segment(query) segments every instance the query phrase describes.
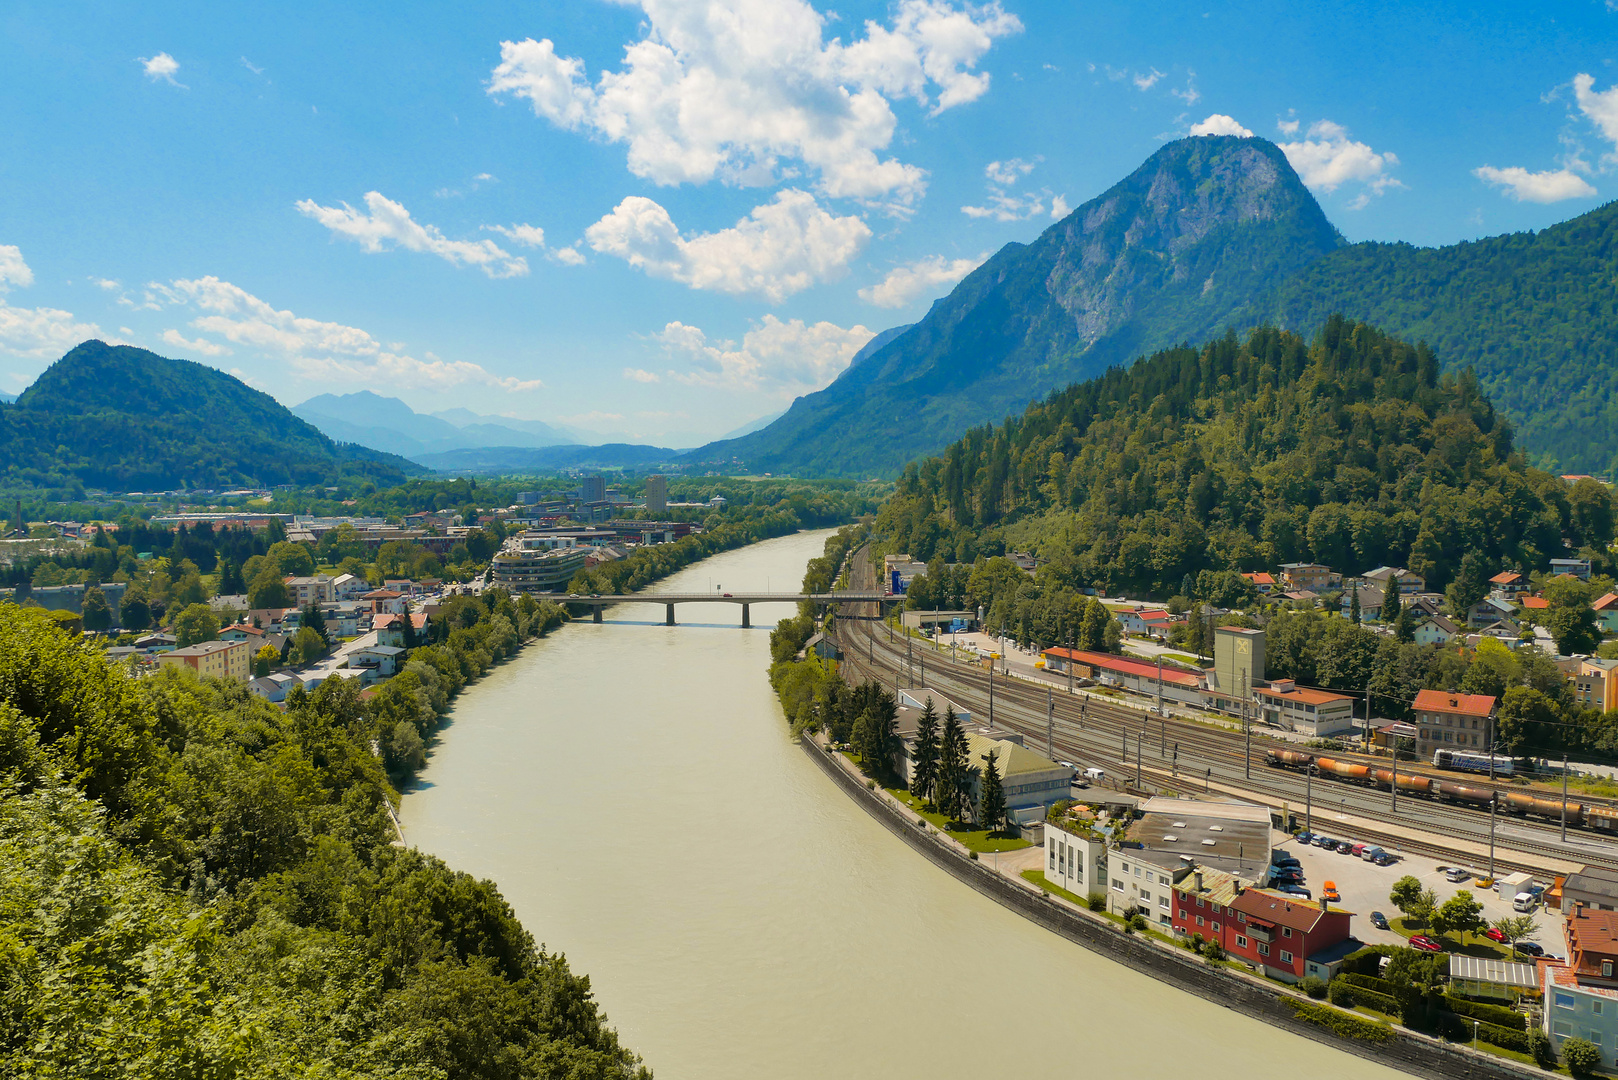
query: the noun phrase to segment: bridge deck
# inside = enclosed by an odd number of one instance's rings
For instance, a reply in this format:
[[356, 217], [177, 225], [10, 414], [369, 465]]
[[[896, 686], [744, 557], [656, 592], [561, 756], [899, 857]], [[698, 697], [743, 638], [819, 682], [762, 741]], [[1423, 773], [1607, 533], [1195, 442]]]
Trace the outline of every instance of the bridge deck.
[[666, 604], [700, 602], [741, 604], [814, 602], [833, 603], [873, 602], [900, 599], [879, 592], [841, 592], [824, 594], [784, 593], [744, 593], [726, 594], [704, 593], [647, 593], [589, 596], [552, 594], [550, 598], [560, 603], [578, 604], [599, 606], [611, 603], [655, 603]]

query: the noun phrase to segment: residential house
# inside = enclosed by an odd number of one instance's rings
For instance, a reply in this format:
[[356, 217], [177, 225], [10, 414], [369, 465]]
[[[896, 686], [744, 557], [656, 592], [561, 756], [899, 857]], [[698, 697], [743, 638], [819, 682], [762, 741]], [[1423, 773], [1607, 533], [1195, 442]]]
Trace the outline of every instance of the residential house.
[[1512, 603], [1489, 595], [1467, 610], [1466, 625], [1468, 629], [1483, 629], [1513, 618], [1517, 612]]
[[1361, 619], [1368, 621], [1377, 621], [1381, 619], [1381, 612], [1385, 599], [1385, 591], [1381, 586], [1361, 585], [1343, 590], [1339, 603], [1341, 616], [1350, 617], [1357, 587]]
[[1174, 852], [1165, 852], [1148, 849], [1117, 848], [1109, 853], [1107, 876], [1112, 886], [1107, 890], [1109, 912], [1123, 915], [1135, 909], [1166, 930], [1172, 926], [1175, 908], [1174, 890], [1177, 883], [1190, 873], [1190, 867]]
[[428, 616], [422, 613], [406, 614], [381, 614], [373, 616], [373, 628], [377, 634], [378, 644], [403, 648], [408, 647], [405, 638], [404, 620], [409, 619], [416, 633], [418, 644], [424, 643], [424, 636], [428, 622]]
[[332, 588], [333, 579], [325, 574], [307, 577], [290, 576], [285, 579], [285, 583], [291, 597], [299, 608], [304, 608], [314, 604], [328, 603], [334, 599]]
[[1422, 617], [1413, 627], [1413, 642], [1422, 645], [1444, 645], [1461, 633], [1460, 628], [1447, 618], [1437, 615]]
[[1296, 898], [1262, 889], [1246, 889], [1224, 909], [1235, 917], [1224, 921], [1224, 947], [1230, 958], [1248, 964], [1261, 973], [1285, 982], [1296, 982], [1307, 975], [1310, 958], [1333, 951], [1350, 939], [1351, 913], [1332, 909], [1324, 899], [1317, 903], [1301, 902]]
[[365, 578], [352, 574], [343, 573], [332, 579], [331, 588], [334, 600], [346, 600], [356, 598], [372, 589], [369, 583]]
[[262, 643], [267, 635], [265, 631], [248, 623], [238, 623], [224, 627], [219, 633], [219, 639], [227, 641], [246, 641], [252, 643], [254, 653]]
[[1271, 726], [1305, 734], [1312, 738], [1323, 738], [1352, 731], [1354, 698], [1326, 691], [1299, 687], [1291, 680], [1273, 680], [1266, 686], [1254, 687], [1252, 693], [1261, 721]]
[[361, 599], [370, 602], [372, 614], [402, 614], [408, 611], [408, 601], [405, 594], [397, 590], [384, 588], [370, 591], [362, 595]]
[[273, 703], [283, 703], [291, 687], [300, 683], [295, 676], [283, 672], [279, 672], [252, 680], [249, 684], [249, 692]]
[[1575, 700], [1586, 708], [1594, 708], [1604, 712], [1618, 708], [1618, 660], [1589, 657], [1579, 660], [1577, 672], [1573, 679]]
[[1400, 597], [1418, 594], [1425, 590], [1425, 578], [1407, 569], [1382, 566], [1363, 574], [1360, 580], [1362, 587], [1372, 586], [1385, 591], [1390, 581], [1397, 581]]
[[1226, 924], [1234, 921], [1235, 913], [1231, 906], [1242, 891], [1241, 882], [1234, 875], [1196, 864], [1175, 886], [1172, 928], [1176, 933], [1188, 938], [1199, 935], [1205, 940], [1215, 940], [1224, 946]]
[[1490, 578], [1490, 595], [1506, 602], [1512, 602], [1528, 591], [1531, 585], [1527, 576], [1515, 571], [1503, 571]]
[[249, 645], [244, 641], [228, 641], [214, 640], [164, 652], [158, 658], [160, 665], [188, 667], [200, 677], [212, 677], [228, 679], [245, 683], [250, 679], [250, 664]]
[[1544, 1030], [1559, 1053], [1565, 1040], [1576, 1037], [1587, 1040], [1599, 1048], [1603, 1070], [1618, 1066], [1618, 912], [1593, 910], [1576, 904], [1562, 925], [1567, 961], [1540, 964]]
[[1550, 606], [1549, 601], [1540, 596], [1532, 595], [1524, 595], [1519, 598], [1518, 602], [1526, 617], [1531, 619], [1542, 612], [1548, 611]]
[[1566, 574], [1587, 582], [1591, 576], [1592, 568], [1591, 560], [1570, 558], [1554, 558], [1549, 561], [1549, 571], [1552, 576]]
[[1561, 907], [1564, 912], [1572, 911], [1581, 903], [1587, 910], [1618, 911], [1618, 872], [1587, 865], [1580, 871], [1567, 877], [1561, 885]]
[[1618, 634], [1618, 594], [1612, 593], [1607, 593], [1591, 604], [1604, 634]]
[[1493, 723], [1497, 699], [1491, 696], [1459, 694], [1436, 690], [1421, 690], [1414, 701], [1415, 722], [1418, 732], [1415, 751], [1419, 759], [1430, 760], [1434, 751], [1441, 748], [1460, 748], [1487, 750], [1492, 744]]
[[1115, 612], [1125, 632], [1129, 634], [1149, 634], [1157, 636], [1166, 635], [1169, 625], [1172, 620], [1168, 612], [1160, 609], [1134, 609], [1130, 610], [1119, 610]]
[[1240, 575], [1252, 583], [1260, 596], [1268, 596], [1276, 589], [1277, 583], [1274, 576], [1266, 572], [1251, 572]]
[[1330, 568], [1322, 564], [1306, 563], [1287, 563], [1280, 566], [1282, 588], [1287, 591], [1305, 591], [1321, 593], [1341, 584], [1341, 576], [1332, 572]]
[[1045, 873], [1047, 881], [1081, 897], [1107, 891], [1108, 845], [1104, 836], [1073, 818], [1065, 817], [1059, 821], [1047, 823], [1044, 833], [1044, 842], [1047, 854]]
[[400, 647], [385, 645], [376, 645], [354, 650], [349, 655], [349, 663], [351, 667], [370, 669], [379, 677], [390, 677], [398, 672], [404, 661], [406, 650]]
[[172, 634], [163, 632], [149, 634], [136, 638], [134, 643], [135, 647], [145, 653], [150, 654], [171, 650], [177, 646], [177, 637]]
[[835, 660], [840, 661], [843, 657], [842, 650], [835, 640], [822, 633], [816, 633], [806, 643], [799, 655], [806, 655], [812, 651], [820, 660]]

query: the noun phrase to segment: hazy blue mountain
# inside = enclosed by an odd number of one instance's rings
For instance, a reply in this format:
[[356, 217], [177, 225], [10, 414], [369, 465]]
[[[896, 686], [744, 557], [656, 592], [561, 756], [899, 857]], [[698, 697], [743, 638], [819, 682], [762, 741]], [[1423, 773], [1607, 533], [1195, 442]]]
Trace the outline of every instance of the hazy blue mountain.
[[360, 443], [417, 460], [426, 455], [457, 449], [488, 447], [539, 447], [569, 441], [541, 422], [485, 417], [460, 408], [433, 415], [417, 413], [399, 399], [364, 391], [343, 395], [321, 394], [296, 406], [292, 411], [335, 439]]
[[456, 475], [519, 474], [560, 469], [591, 468], [643, 467], [673, 460], [681, 455], [681, 450], [633, 444], [614, 443], [597, 446], [565, 445], [540, 448], [510, 447], [466, 448], [425, 455], [417, 460], [438, 473]]
[[720, 441], [738, 438], [763, 429], [785, 414], [785, 410], [781, 410], [756, 419], [733, 430], [720, 437]]
[[0, 392], [0, 403], [9, 403], [16, 400], [16, 395], [4, 392]]
[[702, 447], [689, 460], [782, 472], [837, 474], [891, 474], [922, 453], [935, 450], [972, 427], [999, 419], [1056, 389], [1152, 350], [1215, 334], [1246, 311], [1252, 300], [1344, 242], [1277, 146], [1260, 138], [1198, 137], [1166, 144], [1130, 176], [1051, 227], [1031, 244], [1008, 244], [934, 305], [924, 318], [859, 360], [824, 390], [797, 399], [783, 417], [759, 432]]
[[78, 484], [124, 490], [320, 482], [358, 473], [389, 484], [422, 471], [418, 465], [375, 449], [336, 442], [267, 395], [214, 368], [188, 361], [166, 358], [142, 349], [88, 340], [54, 363], [13, 403], [0, 406], [0, 474], [13, 483], [66, 488]]

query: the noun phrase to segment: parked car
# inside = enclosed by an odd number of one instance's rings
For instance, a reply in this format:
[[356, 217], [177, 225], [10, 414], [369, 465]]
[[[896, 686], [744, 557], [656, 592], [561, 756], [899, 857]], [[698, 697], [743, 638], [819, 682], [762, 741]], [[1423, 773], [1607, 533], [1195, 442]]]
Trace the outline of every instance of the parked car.
[[1536, 908], [1539, 898], [1530, 892], [1521, 892], [1514, 897], [1512, 906], [1514, 911], [1523, 914], [1532, 913]]
[[1432, 953], [1443, 952], [1442, 946], [1438, 941], [1427, 935], [1414, 935], [1409, 940], [1410, 946], [1420, 951]]
[[1356, 857], [1362, 857], [1368, 845], [1361, 843], [1356, 843], [1352, 845], [1351, 849], [1348, 853]]
[[1297, 842], [1303, 845], [1308, 845], [1314, 841], [1314, 834], [1307, 830], [1298, 832], [1295, 838]]
[[1376, 865], [1383, 866], [1388, 866], [1398, 861], [1398, 856], [1384, 852], [1375, 857], [1374, 861]]
[[1500, 943], [1505, 943], [1507, 939], [1505, 934], [1495, 927], [1490, 927], [1484, 931], [1484, 936], [1493, 941]]
[[1273, 860], [1272, 865], [1279, 867], [1300, 867], [1301, 863], [1298, 859], [1292, 856], [1279, 856]]
[[1323, 899], [1332, 902], [1340, 902], [1341, 898], [1337, 888], [1334, 882], [1329, 880], [1324, 883]]
[[1316, 835], [1313, 842], [1316, 846], [1325, 849], [1329, 849], [1335, 846], [1336, 841], [1327, 836], [1321, 835]]
[[1356, 845], [1350, 841], [1340, 841], [1336, 848], [1337, 852], [1343, 854], [1353, 854]]
[[1387, 919], [1385, 915], [1379, 911], [1372, 911], [1369, 917], [1370, 921], [1375, 928], [1382, 930], [1388, 930], [1390, 927]]
[[1517, 952], [1527, 956], [1540, 957], [1545, 955], [1545, 951], [1542, 946], [1532, 942], [1517, 942], [1514, 947]]
[[1272, 882], [1278, 885], [1282, 884], [1301, 885], [1305, 883], [1305, 878], [1303, 874], [1299, 873], [1277, 873], [1272, 876]]
[[1457, 883], [1465, 881], [1472, 876], [1470, 872], [1460, 867], [1451, 867], [1445, 873], [1446, 880], [1452, 883]]
[[1276, 887], [1276, 891], [1293, 896], [1300, 896], [1306, 899], [1312, 899], [1312, 892], [1302, 885], [1290, 884], [1284, 884]]

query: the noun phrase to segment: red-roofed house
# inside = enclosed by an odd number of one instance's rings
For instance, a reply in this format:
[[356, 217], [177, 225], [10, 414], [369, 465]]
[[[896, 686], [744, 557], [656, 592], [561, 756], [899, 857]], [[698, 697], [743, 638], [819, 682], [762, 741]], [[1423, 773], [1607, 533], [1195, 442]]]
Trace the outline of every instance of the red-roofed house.
[[418, 643], [424, 643], [419, 635], [424, 633], [428, 623], [428, 617], [424, 612], [406, 615], [388, 613], [376, 615], [373, 621], [373, 629], [377, 632], [378, 645], [384, 646], [405, 647], [404, 619], [409, 618], [418, 635]]
[[1519, 602], [1526, 611], [1540, 611], [1549, 609], [1549, 601], [1541, 596], [1521, 596]]
[[378, 614], [401, 614], [408, 610], [408, 601], [405, 594], [396, 590], [384, 589], [377, 589], [363, 594], [360, 599], [370, 601], [372, 612]]
[[1591, 604], [1604, 633], [1613, 634], [1618, 634], [1618, 594], [1607, 593]]
[[1254, 687], [1252, 693], [1263, 722], [1282, 729], [1306, 734], [1313, 738], [1324, 738], [1353, 729], [1353, 698], [1327, 691], [1297, 687], [1292, 680], [1275, 680], [1266, 687]]
[[1154, 609], [1136, 609], [1138, 610], [1116, 612], [1125, 633], [1140, 634], [1166, 635], [1172, 617], [1166, 610]]
[[1569, 915], [1563, 926], [1567, 963], [1541, 963], [1545, 1031], [1559, 1052], [1563, 1041], [1575, 1037], [1588, 1040], [1600, 1049], [1603, 1067], [1610, 1069], [1618, 1062], [1618, 912], [1592, 910], [1580, 903]]
[[1240, 575], [1252, 583], [1259, 595], [1269, 595], [1276, 586], [1276, 581], [1273, 575], [1265, 572], [1251, 572]]
[[1416, 751], [1418, 757], [1429, 760], [1436, 749], [1465, 747], [1469, 749], [1485, 749], [1492, 744], [1492, 727], [1497, 700], [1492, 696], [1456, 694], [1437, 690], [1421, 690], [1414, 701], [1415, 721], [1418, 732]]
[[1330, 909], [1326, 902], [1312, 903], [1261, 889], [1249, 889], [1242, 892], [1224, 911], [1235, 916], [1223, 920], [1224, 948], [1230, 956], [1282, 981], [1293, 982], [1305, 977], [1308, 959], [1344, 943], [1350, 938], [1351, 912]]
[[1529, 589], [1529, 580], [1526, 575], [1513, 571], [1505, 571], [1490, 577], [1491, 595], [1499, 599], [1512, 601]]

